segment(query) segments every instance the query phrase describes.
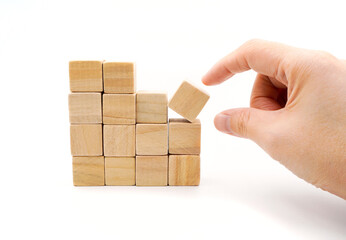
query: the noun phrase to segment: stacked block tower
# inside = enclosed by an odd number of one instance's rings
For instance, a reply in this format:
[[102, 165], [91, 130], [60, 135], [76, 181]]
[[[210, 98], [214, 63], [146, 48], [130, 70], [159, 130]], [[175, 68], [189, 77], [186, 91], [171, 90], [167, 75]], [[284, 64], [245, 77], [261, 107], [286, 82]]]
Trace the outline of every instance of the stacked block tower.
[[[69, 104], [70, 120], [71, 153], [73, 157], [73, 181], [75, 186], [131, 185], [144, 186], [192, 186], [199, 185], [200, 179], [200, 158], [201, 122], [196, 118], [208, 100], [210, 96], [188, 82], [184, 81], [169, 102], [165, 93], [150, 91], [136, 91], [135, 64], [129, 63], [98, 61], [71, 61], [69, 64], [70, 84]], [[185, 118], [168, 119], [168, 106]]]

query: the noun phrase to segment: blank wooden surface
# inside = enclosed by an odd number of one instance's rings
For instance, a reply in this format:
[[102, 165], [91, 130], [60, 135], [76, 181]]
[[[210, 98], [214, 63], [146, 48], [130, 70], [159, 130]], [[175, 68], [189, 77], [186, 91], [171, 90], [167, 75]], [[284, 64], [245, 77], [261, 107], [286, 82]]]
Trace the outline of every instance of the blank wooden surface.
[[105, 185], [123, 185], [130, 186], [135, 185], [135, 157], [105, 157]]
[[207, 93], [188, 82], [184, 81], [170, 100], [168, 106], [173, 110], [191, 122], [196, 119], [196, 118], [203, 108], [209, 99], [209, 95]]
[[168, 155], [168, 124], [136, 124], [136, 155]]
[[96, 157], [73, 157], [73, 182], [75, 186], [103, 186], [104, 184], [104, 158], [103, 156], [100, 156]]
[[104, 93], [135, 93], [136, 89], [135, 76], [135, 68], [133, 63], [129, 62], [104, 62], [103, 65], [104, 88]]
[[70, 88], [71, 92], [103, 92], [102, 67], [102, 61], [69, 61], [69, 66]]
[[200, 181], [200, 155], [169, 155], [169, 186], [195, 186], [199, 185]]
[[199, 119], [194, 120], [192, 123], [184, 119], [169, 119], [169, 154], [200, 154], [201, 132], [201, 125]]
[[102, 132], [102, 124], [73, 124], [70, 126], [71, 154], [74, 156], [98, 156], [103, 155]]
[[168, 181], [168, 156], [136, 156], [136, 186], [166, 186]]
[[168, 109], [167, 102], [168, 102], [166, 93], [155, 92], [145, 91], [139, 91], [136, 95], [137, 123], [167, 123], [167, 115]]
[[103, 94], [103, 124], [136, 124], [136, 105], [135, 107], [136, 98], [135, 94]]
[[104, 156], [118, 156], [120, 157], [125, 156], [135, 156], [135, 125], [104, 125]]
[[101, 97], [101, 93], [73, 93], [69, 95], [69, 113], [70, 123], [102, 123], [102, 112]]

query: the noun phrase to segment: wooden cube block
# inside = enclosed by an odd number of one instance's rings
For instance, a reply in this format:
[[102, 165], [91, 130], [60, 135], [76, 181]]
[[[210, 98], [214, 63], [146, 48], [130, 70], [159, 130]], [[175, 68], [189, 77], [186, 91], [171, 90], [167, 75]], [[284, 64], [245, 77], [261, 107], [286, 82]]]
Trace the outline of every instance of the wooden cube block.
[[174, 186], [195, 186], [199, 185], [200, 181], [200, 155], [169, 155], [169, 185]]
[[192, 85], [190, 82], [184, 81], [170, 100], [168, 106], [173, 110], [191, 122], [196, 119], [196, 118], [201, 111], [205, 105], [209, 98], [209, 95], [205, 92]]
[[105, 185], [116, 185], [120, 186], [121, 185], [128, 186], [135, 185], [135, 157], [105, 157]]
[[136, 186], [166, 186], [168, 179], [168, 156], [136, 156]]
[[169, 124], [169, 154], [200, 154], [201, 130], [201, 124], [198, 118], [192, 122], [190, 122], [184, 119], [170, 119]]
[[136, 124], [136, 155], [168, 155], [168, 124]]
[[136, 93], [137, 123], [167, 123], [168, 110], [167, 107], [167, 94], [163, 93], [148, 92], [144, 91], [140, 91]]
[[117, 156], [121, 157], [126, 156], [135, 156], [135, 125], [104, 125], [104, 156]]
[[102, 124], [73, 124], [70, 126], [71, 154], [74, 156], [98, 156], [103, 155], [102, 138]]
[[75, 186], [103, 186], [104, 184], [104, 158], [103, 156], [100, 156], [96, 157], [73, 157], [73, 182]]
[[104, 93], [135, 93], [136, 89], [135, 78], [135, 68], [133, 63], [127, 62], [104, 62], [103, 66], [104, 88]]
[[71, 92], [103, 92], [102, 67], [102, 61], [70, 61], [69, 64], [70, 87]]
[[136, 98], [135, 94], [103, 94], [103, 124], [136, 124], [136, 105], [135, 107]]
[[73, 93], [69, 95], [69, 109], [70, 123], [102, 123], [102, 112], [101, 97], [101, 93]]

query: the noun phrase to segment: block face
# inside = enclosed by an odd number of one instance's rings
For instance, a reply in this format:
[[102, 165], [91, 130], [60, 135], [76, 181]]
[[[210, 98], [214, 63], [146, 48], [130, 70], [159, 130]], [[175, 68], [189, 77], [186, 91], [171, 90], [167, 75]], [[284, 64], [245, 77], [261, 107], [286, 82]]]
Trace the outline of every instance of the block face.
[[201, 130], [201, 125], [198, 119], [195, 120], [191, 123], [184, 119], [170, 119], [169, 124], [169, 154], [200, 154]]
[[71, 92], [103, 92], [102, 67], [102, 61], [70, 61], [69, 64], [70, 87]]
[[173, 110], [191, 122], [196, 119], [196, 118], [203, 108], [209, 99], [209, 95], [203, 91], [194, 86], [190, 82], [184, 81], [180, 86], [169, 102], [168, 106]]
[[135, 68], [134, 63], [126, 62], [104, 62], [103, 67], [104, 89], [104, 93], [135, 93], [136, 89], [135, 76]]
[[136, 94], [103, 94], [103, 124], [136, 124], [136, 108], [135, 104], [136, 100]]
[[69, 95], [69, 111], [70, 123], [102, 123], [102, 114], [101, 97], [101, 93], [73, 93]]
[[136, 155], [168, 155], [168, 124], [136, 124]]
[[70, 129], [71, 151], [72, 156], [98, 156], [103, 155], [102, 132], [102, 124], [71, 124]]
[[73, 182], [75, 186], [103, 186], [104, 184], [104, 159], [103, 155], [98, 157], [73, 157]]
[[135, 185], [135, 157], [105, 157], [105, 185], [130, 186]]
[[167, 103], [168, 102], [167, 98], [167, 94], [163, 93], [159, 93], [139, 91], [136, 95], [137, 123], [167, 123], [168, 110]]
[[168, 156], [136, 156], [136, 186], [167, 186], [168, 176]]
[[116, 156], [120, 157], [129, 156], [135, 156], [135, 125], [104, 125], [104, 156]]
[[200, 182], [200, 155], [169, 155], [169, 186], [198, 186]]

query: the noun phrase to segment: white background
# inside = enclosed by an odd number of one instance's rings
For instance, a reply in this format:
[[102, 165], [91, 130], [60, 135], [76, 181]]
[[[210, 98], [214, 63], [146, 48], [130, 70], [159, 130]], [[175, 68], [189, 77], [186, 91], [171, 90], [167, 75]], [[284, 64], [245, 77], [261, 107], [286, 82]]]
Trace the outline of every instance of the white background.
[[[72, 168], [69, 144], [69, 130], [67, 96], [69, 92], [68, 75], [68, 60], [93, 59], [123, 61], [136, 61], [138, 86], [140, 90], [166, 90], [171, 97], [182, 80], [187, 78], [199, 84], [202, 76], [216, 61], [250, 38], [260, 38], [282, 42], [300, 47], [325, 50], [341, 58], [346, 58], [345, 10], [344, 1], [243, 1], [82, 1], [36, 1], [0, 0], [0, 42], [1, 158], [0, 239], [64, 239], [196, 239], [346, 239], [346, 204], [344, 200], [318, 189], [299, 179], [270, 157], [252, 142], [221, 134], [213, 127], [213, 118], [216, 113], [228, 108], [248, 106], [250, 92], [255, 74], [250, 72], [239, 75], [221, 86], [203, 88], [211, 94], [210, 100], [200, 116], [202, 123], [202, 160], [201, 185], [197, 187], [96, 187], [78, 188], [72, 186]], [[171, 118], [177, 116], [170, 111]]]

